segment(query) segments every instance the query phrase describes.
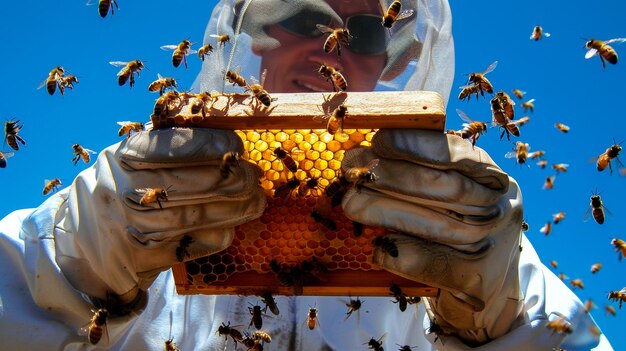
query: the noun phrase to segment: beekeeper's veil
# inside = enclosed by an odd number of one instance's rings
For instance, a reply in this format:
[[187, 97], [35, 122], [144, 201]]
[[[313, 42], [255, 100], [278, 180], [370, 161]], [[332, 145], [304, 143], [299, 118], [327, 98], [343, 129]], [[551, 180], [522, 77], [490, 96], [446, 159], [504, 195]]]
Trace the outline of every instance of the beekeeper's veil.
[[[266, 34], [265, 28], [269, 25], [288, 20], [303, 11], [330, 15], [337, 23], [342, 23], [340, 18], [324, 0], [221, 0], [215, 7], [205, 32], [204, 43], [213, 45], [217, 49], [204, 61], [202, 69], [194, 84], [194, 91], [242, 91], [228, 84], [224, 87], [224, 73], [226, 69], [235, 70], [241, 66], [241, 75], [246, 79], [251, 76], [259, 78], [261, 58], [253, 53], [252, 46], [257, 50], [268, 50], [278, 47], [281, 43]], [[447, 103], [454, 74], [454, 52], [451, 28], [451, 15], [447, 0], [402, 0], [402, 10], [413, 9], [414, 15], [394, 25], [387, 40], [387, 56], [386, 65], [378, 80], [376, 90], [427, 90], [439, 92]], [[229, 34], [230, 42], [219, 49], [215, 35]], [[382, 7], [386, 10], [391, 1], [382, 1]]]

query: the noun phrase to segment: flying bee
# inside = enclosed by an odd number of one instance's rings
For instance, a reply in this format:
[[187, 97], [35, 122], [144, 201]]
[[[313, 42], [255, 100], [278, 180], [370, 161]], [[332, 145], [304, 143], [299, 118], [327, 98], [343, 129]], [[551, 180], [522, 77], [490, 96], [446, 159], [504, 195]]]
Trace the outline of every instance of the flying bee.
[[540, 227], [540, 232], [547, 236], [551, 233], [552, 227], [552, 222], [548, 221], [541, 229]]
[[590, 206], [587, 210], [585, 214], [585, 219], [587, 219], [590, 211], [595, 221], [599, 224], [603, 224], [605, 219], [605, 209], [610, 215], [610, 211], [604, 206], [599, 194], [593, 194], [590, 198]]
[[170, 113], [170, 110], [179, 108], [181, 106], [182, 102], [180, 94], [176, 91], [168, 91], [168, 92], [160, 96], [155, 102], [153, 110], [153, 114], [156, 116], [160, 116], [164, 114], [167, 115]]
[[186, 57], [190, 54], [194, 54], [198, 51], [190, 49], [193, 44], [190, 40], [185, 39], [180, 42], [176, 45], [166, 45], [159, 47], [163, 50], [173, 50], [172, 58], [172, 62], [175, 68], [180, 66], [181, 60], [184, 64], [185, 68], [187, 68], [187, 61]]
[[621, 309], [623, 301], [624, 302], [626, 302], [626, 287], [624, 288], [623, 288], [619, 291], [610, 291], [608, 295], [608, 297], [609, 301], [614, 302], [619, 301], [619, 308]]
[[112, 16], [113, 14], [114, 16], [114, 9], [113, 4], [119, 11], [119, 7], [116, 1], [117, 0], [99, 0], [98, 9], [99, 15], [103, 18], [105, 18], [110, 11]]
[[569, 279], [569, 277], [565, 275], [565, 274], [561, 272], [558, 276], [560, 280], [564, 282], [567, 279]]
[[386, 334], [385, 334], [378, 339], [374, 339], [373, 337], [367, 342], [368, 348], [373, 350], [376, 351], [382, 351], [384, 350], [383, 345], [384, 340], [386, 336]]
[[396, 299], [391, 301], [394, 303], [398, 303], [398, 304], [400, 311], [404, 312], [406, 310], [408, 301], [407, 300], [407, 296], [403, 293], [401, 289], [397, 284], [393, 283], [390, 287], [389, 289], [392, 296]]
[[616, 311], [613, 307], [609, 305], [605, 305], [605, 307], [604, 308], [607, 316], [609, 315], [616, 316]]
[[397, 350], [400, 351], [410, 351], [414, 349], [414, 348], [418, 348], [418, 346], [414, 346], [412, 347], [408, 345], [405, 345], [395, 344], [401, 348]]
[[346, 91], [348, 86], [345, 78], [338, 70], [331, 66], [322, 63], [317, 72], [324, 78], [331, 83], [333, 87], [333, 91], [337, 92], [338, 91]]
[[479, 122], [474, 121], [466, 114], [462, 110], [458, 109], [456, 111], [462, 120], [466, 122], [462, 126], [464, 128], [458, 131], [450, 130], [447, 131], [447, 134], [451, 134], [456, 135], [464, 139], [471, 140], [473, 147], [481, 134], [487, 132], [487, 125], [483, 122], [477, 121]]
[[240, 67], [238, 67], [237, 71], [227, 70], [225, 74], [225, 78], [231, 83], [234, 85], [237, 85], [244, 88], [248, 86], [248, 84], [245, 80], [240, 74]]
[[316, 308], [312, 307], [308, 310], [307, 316], [307, 320], [306, 320], [308, 328], [311, 330], [315, 329], [315, 328], [318, 323], [318, 311]]
[[194, 241], [192, 237], [188, 235], [184, 235], [179, 242], [179, 244], [176, 248], [175, 253], [178, 262], [182, 262], [185, 258], [186, 257], [190, 257], [190, 254], [188, 250], [189, 247]]
[[48, 74], [47, 78], [36, 88], [40, 89], [44, 86], [46, 86], [47, 92], [52, 96], [55, 92], [58, 85], [60, 90], [62, 89], [60, 83], [60, 79], [64, 76], [65, 72], [64, 68], [61, 66], [57, 66], [51, 70]]
[[123, 67], [117, 74], [119, 86], [123, 86], [128, 81], [131, 88], [134, 86], [135, 80], [135, 72], [139, 78], [139, 72], [145, 67], [144, 63], [140, 60], [134, 60], [129, 62], [117, 61], [108, 62], [112, 65], [118, 67]]
[[545, 155], [545, 151], [541, 150], [537, 150], [537, 151], [532, 152], [528, 154], [528, 158], [535, 160], [544, 156]]
[[567, 172], [568, 166], [569, 168], [569, 164], [559, 163], [557, 164], [553, 164], [552, 167], [557, 173], [562, 172]]
[[581, 279], [572, 279], [574, 280], [570, 280], [569, 282], [572, 287], [573, 290], [576, 290], [577, 288], [582, 289], [584, 289], [584, 285]]
[[55, 178], [51, 180], [46, 179], [44, 182], [44, 187], [42, 192], [44, 196], [45, 195], [49, 194], [51, 191], [55, 191], [59, 188], [58, 187], [62, 185], [62, 183], [59, 178]]
[[108, 310], [104, 308], [101, 308], [97, 310], [91, 310], [94, 314], [89, 322], [79, 330], [79, 335], [87, 335], [89, 341], [92, 345], [96, 345], [101, 339], [104, 334], [108, 337], [107, 321], [109, 314]]
[[617, 53], [613, 47], [608, 44], [615, 43], [620, 43], [626, 41], [626, 38], [616, 38], [605, 41], [603, 41], [592, 39], [588, 40], [585, 44], [585, 48], [588, 49], [585, 55], [585, 59], [588, 59], [596, 55], [598, 55], [602, 63], [603, 69], [605, 68], [605, 60], [612, 64], [616, 64], [618, 60], [618, 57]]
[[5, 122], [4, 132], [5, 130], [5, 142], [13, 149], [17, 151], [19, 150], [19, 142], [23, 145], [26, 144], [25, 140], [18, 135], [23, 127], [20, 120], [9, 120]]
[[134, 133], [135, 133], [146, 130], [144, 124], [140, 122], [122, 121], [118, 121], [117, 124], [121, 126], [118, 132], [118, 136], [122, 136], [125, 134], [129, 137]]
[[256, 84], [250, 85], [246, 85], [246, 91], [250, 91], [256, 100], [260, 102], [267, 107], [271, 106], [272, 101], [275, 101], [264, 88], [263, 86], [267, 73], [266, 68], [262, 73], [260, 83], [256, 83], [253, 77], [250, 79]]
[[68, 74], [68, 75], [61, 77], [58, 81], [61, 94], [63, 95], [66, 88], [73, 89], [74, 85], [74, 84], [78, 84], [79, 82], [78, 78], [74, 75], [72, 74]]
[[314, 210], [310, 212], [310, 216], [314, 219], [314, 221], [320, 224], [328, 229], [332, 231], [336, 231], [337, 230], [337, 226], [336, 222], [329, 218], [329, 217], [322, 214], [316, 210]]
[[586, 313], [590, 313], [591, 311], [595, 306], [595, 305], [591, 299], [587, 299], [585, 302], [584, 307], [585, 305], [585, 311]]
[[525, 114], [529, 109], [532, 114], [534, 111], [534, 104], [535, 98], [531, 99], [522, 103], [521, 105], [524, 110]]
[[197, 54], [199, 58], [203, 61], [205, 60], [205, 57], [209, 55], [213, 50], [214, 49], [212, 45], [210, 44], [205, 44], [199, 48]]
[[282, 149], [280, 148], [282, 147], [278, 147], [273, 151], [273, 155], [277, 157], [282, 162], [285, 167], [286, 168], [293, 173], [295, 173], [298, 169], [298, 165], [294, 159], [290, 156], [288, 152]]
[[594, 274], [598, 272], [602, 267], [602, 264], [600, 263], [596, 263], [592, 265], [590, 270], [592, 274]]
[[267, 332], [261, 331], [256, 331], [252, 334], [252, 338], [255, 340], [261, 340], [267, 343], [271, 343], [271, 337]]
[[142, 206], [148, 205], [152, 203], [156, 202], [161, 210], [163, 208], [161, 202], [162, 201], [168, 201], [168, 191], [171, 186], [166, 189], [162, 188], [143, 188], [135, 189], [136, 192], [142, 196], [139, 203]]
[[79, 161], [81, 159], [82, 159], [84, 163], [88, 164], [89, 163], [91, 158], [89, 154], [96, 154], [96, 152], [89, 149], [84, 148], [80, 145], [78, 144], [73, 144], [72, 148], [74, 152], [74, 156], [72, 160], [75, 166]]
[[547, 160], [541, 160], [536, 163], [541, 169], [545, 169], [545, 168], [547, 165]]
[[459, 93], [458, 99], [462, 101], [466, 99], [469, 101], [471, 96], [475, 94], [478, 101], [478, 98], [479, 94], [484, 97], [484, 91], [482, 90], [480, 85], [476, 84], [473, 84], [469, 85], [458, 87], [463, 90]]
[[235, 151], [224, 153], [222, 162], [220, 166], [220, 174], [224, 180], [225, 179], [228, 178], [229, 173], [234, 175], [235, 174], [232, 168], [239, 166], [240, 154]]
[[506, 134], [509, 141], [510, 139], [510, 134], [519, 137], [520, 135], [520, 131], [518, 125], [512, 121], [514, 115], [514, 111], [513, 107], [515, 103], [513, 101], [506, 93], [499, 91], [494, 98], [491, 99], [492, 121], [493, 126], [498, 126], [503, 129], [500, 139]]
[[338, 56], [340, 56], [341, 52], [341, 45], [348, 45], [352, 37], [348, 29], [346, 28], [338, 28], [334, 29], [322, 24], [316, 24], [316, 26], [323, 34], [330, 33], [324, 43], [323, 47], [324, 53], [331, 53], [336, 47]]
[[517, 141], [516, 144], [515, 151], [509, 152], [505, 154], [506, 159], [507, 158], [516, 158], [518, 164], [524, 164], [526, 161], [528, 156], [528, 152], [530, 148], [529, 144], [521, 142], [522, 141]]
[[366, 166], [362, 167], [354, 167], [347, 170], [344, 175], [347, 182], [354, 183], [357, 187], [364, 183], [368, 183], [375, 182], [379, 177], [372, 171], [377, 167], [379, 163], [379, 159], [372, 159]]
[[230, 43], [230, 36], [227, 34], [222, 34], [220, 35], [216, 34], [212, 34], [209, 36], [217, 39], [218, 48], [219, 47], [225, 47], [223, 46], [227, 43]]
[[175, 89], [178, 87], [177, 82], [175, 78], [163, 77], [159, 74], [157, 74], [158, 78], [158, 79], [154, 81], [147, 87], [150, 92], [154, 92], [159, 91], [160, 95], [163, 95], [165, 89]]
[[333, 135], [339, 131], [343, 131], [343, 127], [347, 112], [347, 107], [342, 104], [335, 109], [331, 115], [321, 116], [317, 116], [313, 117], [313, 120], [318, 121], [326, 122], [326, 129], [329, 134]]
[[494, 61], [493, 63], [489, 65], [485, 71], [481, 73], [471, 73], [468, 78], [468, 81], [474, 84], [479, 86], [481, 91], [484, 91], [490, 94], [494, 93], [493, 92], [493, 87], [489, 80], [484, 76], [489, 73], [495, 69], [498, 61]]
[[550, 37], [550, 33], [544, 32], [542, 27], [537, 25], [537, 26], [534, 27], [531, 35], [530, 38], [532, 40], [538, 41], [539, 40], [543, 37]]
[[14, 154], [13, 152], [4, 152], [4, 153], [0, 151], [0, 168], [6, 168], [7, 164], [7, 163], [6, 159], [15, 155]]
[[363, 302], [357, 297], [356, 299], [351, 299], [350, 297], [347, 302], [343, 300], [340, 300], [348, 307], [348, 311], [346, 313], [346, 317], [343, 319], [346, 320], [351, 316], [353, 312], [356, 312], [357, 316], [357, 323], [359, 323], [360, 319], [360, 317], [359, 312]]
[[568, 133], [570, 131], [570, 127], [562, 123], [558, 123], [558, 122], [554, 124], [555, 128], [564, 133]]
[[[503, 91], [497, 91], [494, 98], [495, 98], [499, 105], [499, 107], [503, 112], [506, 117], [510, 120], [514, 120], [514, 109], [515, 103], [513, 99], [509, 95]], [[492, 110], [493, 108], [493, 100], [492, 102]]]
[[616, 143], [606, 149], [606, 151], [597, 157], [596, 167], [599, 172], [604, 171], [608, 165], [611, 175], [612, 173], [612, 168], [611, 161], [614, 160], [623, 168], [624, 166], [618, 157], [622, 149], [622, 145]]
[[548, 190], [549, 190], [553, 189], [554, 185], [554, 182], [556, 178], [555, 176], [547, 176], [545, 180], [543, 185], [543, 189]]
[[523, 98], [526, 93], [527, 92], [522, 91], [518, 89], [513, 89], [512, 91], [515, 96], [519, 99], [523, 99]]
[[243, 340], [243, 336], [241, 332], [233, 327], [230, 326], [230, 321], [229, 321], [227, 326], [223, 321], [221, 325], [221, 326], [218, 327], [217, 334], [221, 336], [225, 336], [225, 340], [227, 340], [228, 336], [232, 336], [231, 337], [236, 346], [238, 342], [244, 341]]
[[262, 318], [262, 313], [264, 312], [259, 305], [253, 305], [252, 307], [248, 307], [250, 315], [252, 316], [249, 326], [249, 327], [253, 325], [254, 325], [257, 330], [262, 328], [263, 321]]
[[558, 224], [559, 223], [565, 218], [566, 214], [563, 212], [559, 212], [555, 214], [553, 214], [553, 220], [554, 224]]
[[396, 240], [385, 236], [378, 236], [372, 240], [372, 244], [375, 246], [380, 247], [383, 252], [386, 253], [395, 258], [397, 258], [399, 254], [398, 248], [396, 244]]
[[379, 7], [382, 14], [382, 25], [387, 28], [391, 29], [394, 23], [403, 20], [407, 19], [414, 14], [414, 10], [410, 9], [402, 11], [401, 10], [402, 5], [400, 0], [394, 0], [385, 11], [381, 4], [379, 2]]
[[271, 292], [267, 291], [265, 291], [261, 296], [262, 301], [266, 306], [266, 310], [268, 307], [270, 311], [275, 315], [279, 315], [280, 312], [275, 300]]
[[550, 264], [554, 269], [558, 269], [558, 262], [556, 260], [552, 260], [551, 259]]
[[552, 334], [556, 333], [565, 334], [570, 334], [574, 331], [573, 330], [570, 324], [565, 319], [561, 318], [558, 319], [553, 321], [549, 321], [546, 325], [548, 329], [552, 330]]
[[520, 127], [526, 124], [530, 121], [530, 117], [528, 116], [524, 116], [515, 122], [517, 125], [518, 126]]
[[612, 238], [611, 243], [614, 247], [616, 252], [618, 252], [618, 257], [619, 261], [621, 261], [623, 256], [626, 256], [626, 243], [624, 240], [617, 238]]

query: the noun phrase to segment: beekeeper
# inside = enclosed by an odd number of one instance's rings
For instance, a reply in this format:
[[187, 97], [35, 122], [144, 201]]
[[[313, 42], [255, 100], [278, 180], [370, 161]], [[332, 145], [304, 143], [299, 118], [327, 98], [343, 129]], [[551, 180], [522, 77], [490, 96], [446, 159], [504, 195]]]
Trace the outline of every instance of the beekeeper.
[[[94, 165], [79, 174], [69, 187], [57, 193], [37, 208], [15, 211], [0, 222], [0, 346], [8, 350], [163, 350], [165, 340], [172, 338], [180, 350], [234, 350], [233, 340], [217, 333], [221, 324], [245, 331], [250, 322], [249, 306], [261, 303], [258, 297], [230, 296], [177, 296], [170, 267], [178, 262], [174, 251], [183, 235], [192, 237], [192, 252], [206, 255], [227, 248], [233, 237], [233, 227], [260, 216], [265, 208], [265, 194], [258, 184], [258, 173], [250, 163], [243, 163], [240, 171], [227, 182], [221, 180], [219, 165], [224, 152], [243, 149], [242, 142], [234, 132], [208, 129], [173, 129], [139, 133], [102, 151]], [[352, 151], [349, 158], [362, 162], [378, 157], [377, 181], [345, 196], [342, 206], [349, 219], [398, 231], [398, 258], [376, 251], [374, 261], [389, 271], [440, 288], [440, 296], [428, 299], [430, 318], [421, 303], [414, 311], [401, 312], [387, 297], [364, 299], [360, 324], [354, 318], [344, 319], [346, 309], [333, 297], [276, 297], [281, 314], [264, 318], [263, 329], [273, 337], [265, 350], [365, 350], [370, 339], [380, 340], [387, 351], [406, 344], [419, 350], [551, 350], [559, 347], [569, 350], [611, 350], [608, 340], [591, 332], [594, 322], [577, 297], [541, 263], [530, 242], [521, 234], [522, 198], [517, 183], [500, 169], [483, 150], [456, 136], [429, 131], [380, 130], [369, 148]], [[349, 91], [390, 90], [432, 90], [448, 98], [455, 69], [450, 10], [446, 0], [403, 0], [402, 9], [414, 10], [412, 15], [389, 28], [382, 27], [378, 1], [312, 0], [223, 0], [216, 5], [206, 31], [205, 43], [217, 44], [211, 35], [229, 34], [231, 41], [208, 57], [195, 84], [196, 91], [222, 90], [224, 68], [239, 69], [243, 77], [258, 76], [267, 68], [266, 89], [271, 92], [330, 91], [328, 84], [315, 71], [323, 63], [337, 67], [348, 80]], [[352, 40], [341, 48], [341, 56], [321, 50], [327, 37], [315, 25], [349, 28]], [[134, 190], [155, 184], [171, 185], [176, 190], [159, 206], [140, 206]], [[106, 303], [108, 310], [107, 327], [95, 347], [84, 334], [95, 312]], [[559, 318], [572, 326], [572, 334], [553, 332], [545, 324]], [[319, 326], [311, 331], [305, 325], [308, 309], [314, 306], [319, 312]]]

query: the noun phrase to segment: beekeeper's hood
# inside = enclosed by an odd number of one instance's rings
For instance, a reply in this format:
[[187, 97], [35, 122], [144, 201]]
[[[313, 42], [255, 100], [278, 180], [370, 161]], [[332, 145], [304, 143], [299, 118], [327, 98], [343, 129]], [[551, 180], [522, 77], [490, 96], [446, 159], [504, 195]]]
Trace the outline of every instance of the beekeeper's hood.
[[[357, 53], [361, 50], [381, 50], [386, 53], [385, 67], [379, 75], [375, 90], [427, 90], [439, 92], [447, 103], [454, 74], [454, 52], [451, 28], [451, 16], [448, 0], [402, 0], [402, 11], [409, 10], [415, 11], [409, 18], [395, 23], [391, 30], [382, 27], [379, 8], [373, 9], [371, 18], [363, 16], [357, 20], [347, 20], [347, 26], [354, 38], [342, 51], [348, 50]], [[224, 88], [224, 73], [226, 69], [236, 70], [240, 68], [242, 77], [260, 77], [261, 58], [258, 53], [278, 48], [281, 42], [268, 35], [267, 28], [273, 23], [306, 39], [306, 35], [323, 36], [314, 26], [319, 23], [334, 28], [344, 25], [345, 18], [341, 18], [327, 2], [319, 0], [221, 0], [215, 7], [205, 32], [204, 43], [214, 45], [215, 51], [205, 59], [201, 71], [194, 84], [194, 91], [242, 91], [227, 83]], [[228, 34], [231, 41], [220, 48], [217, 44], [217, 34]], [[387, 9], [391, 2], [381, 1], [382, 8]], [[346, 0], [329, 0], [330, 3], [343, 1], [346, 7]], [[326, 55], [336, 55], [332, 52]]]

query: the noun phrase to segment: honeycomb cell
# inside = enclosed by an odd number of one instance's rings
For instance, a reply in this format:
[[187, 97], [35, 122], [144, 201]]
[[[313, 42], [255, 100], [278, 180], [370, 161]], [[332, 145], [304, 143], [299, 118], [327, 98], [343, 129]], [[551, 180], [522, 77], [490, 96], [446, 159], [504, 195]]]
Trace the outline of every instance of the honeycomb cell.
[[354, 261], [350, 261], [349, 264], [349, 268], [355, 270], [360, 268], [361, 266], [359, 262]]
[[202, 279], [205, 284], [209, 284], [213, 282], [217, 281], [217, 276], [213, 274], [208, 274], [202, 277], [204, 278]]
[[246, 140], [247, 140], [253, 143], [258, 142], [256, 141], [260, 140], [260, 133], [257, 133], [259, 132], [252, 130], [250, 130], [245, 133], [246, 135]]
[[290, 232], [286, 232], [282, 234], [282, 239], [287, 240], [291, 240], [292, 238], [292, 233]]
[[[271, 232], [267, 230], [264, 230], [260, 232], [260, 239], [264, 240], [268, 240], [271, 236]], [[261, 246], [263, 242], [261, 240], [261, 243], [256, 246]], [[255, 243], [256, 245], [256, 240]]]
[[341, 144], [339, 141], [335, 140], [332, 140], [326, 144], [327, 150], [329, 152], [334, 152], [332, 153], [339, 151], [341, 148]]
[[332, 170], [337, 171], [341, 169], [341, 161], [333, 159], [328, 162], [328, 167]]
[[337, 268], [337, 262], [332, 261], [327, 263], [326, 264], [327, 269], [332, 270], [338, 269]]
[[355, 256], [356, 260], [357, 261], [361, 263], [366, 262], [367, 260], [367, 256], [363, 254], [359, 254]]
[[232, 264], [234, 261], [234, 259], [233, 255], [229, 254], [224, 254], [223, 256], [222, 254], [222, 258], [221, 262], [228, 265], [228, 264]]
[[319, 246], [319, 242], [314, 240], [309, 240], [308, 242], [307, 240], [307, 245], [306, 245], [308, 248], [315, 249]]
[[314, 166], [316, 170], [324, 170], [327, 168], [328, 164], [329, 163], [325, 160], [321, 159], [317, 159], [315, 162]]
[[[338, 227], [337, 234], [337, 238], [342, 241], [343, 241], [349, 238], [351, 234], [347, 231], [340, 231]], [[338, 226], [341, 222], [337, 222]]]
[[318, 141], [312, 144], [312, 149], [319, 152], [322, 152], [326, 150], [326, 143], [325, 143], [321, 141]]
[[301, 160], [305, 157], [305, 153], [311, 150], [312, 146], [311, 144], [305, 141], [304, 141], [298, 144], [298, 151], [300, 151], [297, 155], [295, 154], [291, 157], [295, 157], [299, 160]]
[[211, 265], [214, 265], [220, 263], [221, 263], [221, 255], [212, 255], [210, 256], [209, 257], [209, 262], [207, 262]]
[[286, 256], [284, 257], [289, 257], [291, 252], [291, 249], [287, 247], [283, 247], [281, 250], [281, 255]]
[[260, 151], [258, 152], [263, 152], [269, 148], [269, 146], [267, 142], [263, 140], [259, 140], [255, 142], [254, 145], [255, 150]]
[[262, 133], [261, 132], [261, 137], [260, 139], [268, 144], [273, 142], [275, 139], [275, 135], [271, 131], [267, 131]]
[[198, 274], [200, 271], [200, 265], [195, 261], [190, 261], [185, 265], [186, 269], [186, 270], [189, 274], [194, 275]]
[[294, 133], [290, 135], [290, 140], [295, 143], [297, 144], [301, 143], [304, 139], [303, 135], [299, 133]]
[[334, 135], [333, 135], [329, 133], [325, 130], [323, 130], [323, 131], [319, 136], [319, 140], [327, 144], [331, 142], [334, 138]]
[[246, 253], [249, 255], [253, 256], [257, 254], [258, 252], [258, 251], [255, 247], [251, 247], [251, 246], [246, 248]]
[[330, 247], [328, 248], [327, 248], [325, 253], [327, 254], [325, 255], [331, 256], [335, 255], [337, 253], [337, 249], [334, 247]]
[[205, 264], [207, 265], [202, 265], [200, 268], [200, 273], [203, 274], [207, 274], [212, 272], [213, 268], [217, 266], [218, 265], [213, 265]]
[[345, 246], [346, 246], [350, 247], [355, 246], [356, 242], [357, 241], [352, 238], [353, 237], [349, 237], [345, 239]]
[[353, 246], [355, 247], [350, 248], [350, 253], [353, 255], [357, 255], [361, 253], [361, 248], [357, 246]]
[[[347, 133], [351, 130], [344, 130], [343, 132], [339, 132], [334, 135], [335, 140], [339, 141], [341, 143], [346, 143], [349, 139], [350, 141], [350, 134]], [[346, 149], [347, 149], [344, 144], [344, 146], [341, 148]]]
[[343, 256], [347, 255], [349, 253], [349, 249], [347, 247], [343, 246], [338, 248], [338, 253]]
[[338, 264], [338, 268], [343, 269], [348, 269], [349, 267], [349, 263], [346, 261], [339, 261]]
[[319, 140], [319, 135], [315, 133], [309, 133], [304, 136], [304, 141], [309, 144], [312, 145], [318, 142]]
[[336, 176], [337, 173], [333, 170], [329, 168], [325, 168], [322, 172], [322, 177], [329, 180], [333, 180]]
[[335, 240], [337, 237], [337, 233], [334, 231], [332, 231], [328, 230], [325, 234], [325, 238], [328, 240]]
[[278, 131], [280, 132], [275, 133], [275, 140], [278, 142], [282, 143], [289, 139], [289, 134], [283, 131]]
[[330, 241], [326, 240], [321, 240], [320, 243], [319, 242], [321, 248], [325, 249], [329, 247], [330, 247]]

